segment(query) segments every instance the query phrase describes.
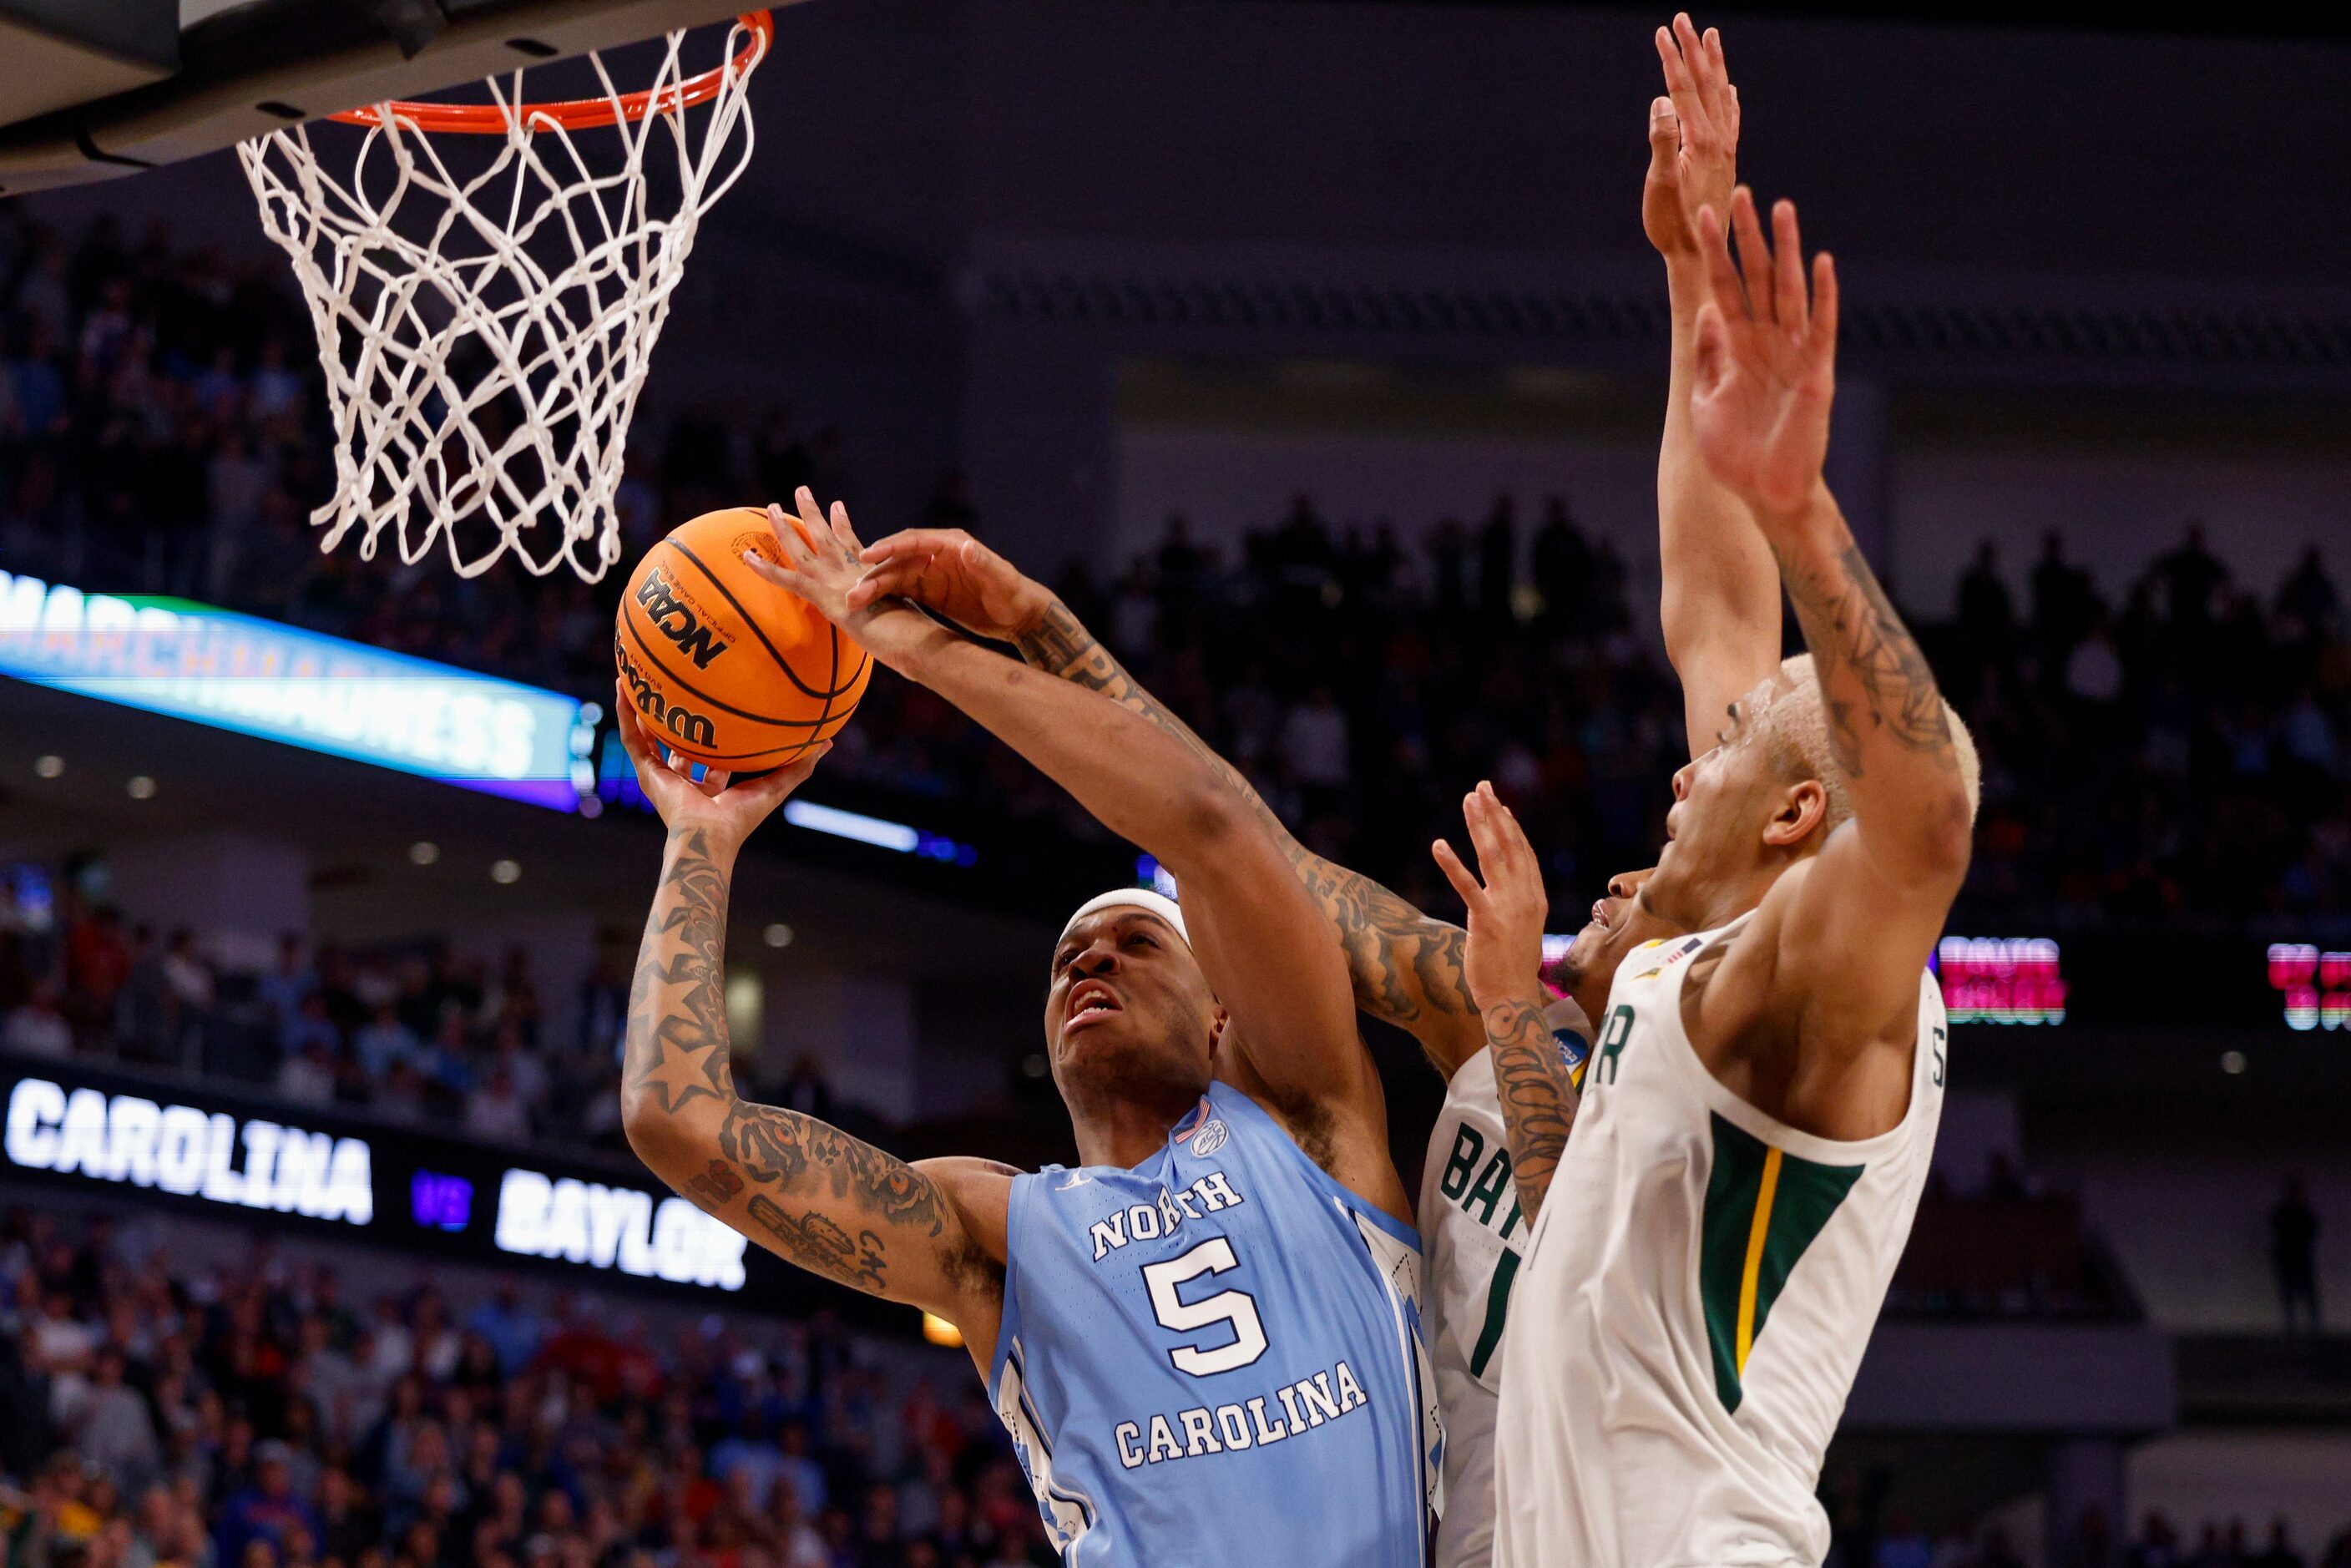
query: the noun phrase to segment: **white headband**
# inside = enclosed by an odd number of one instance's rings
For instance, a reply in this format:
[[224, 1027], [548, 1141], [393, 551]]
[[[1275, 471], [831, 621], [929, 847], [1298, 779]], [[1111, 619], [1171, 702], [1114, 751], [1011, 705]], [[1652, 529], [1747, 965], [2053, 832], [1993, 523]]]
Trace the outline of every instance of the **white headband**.
[[1139, 888], [1123, 888], [1104, 893], [1088, 900], [1071, 915], [1061, 934], [1062, 938], [1085, 916], [1105, 908], [1130, 907], [1144, 910], [1161, 918], [1189, 946], [1190, 940], [1182, 912], [1176, 902], [1153, 890]]

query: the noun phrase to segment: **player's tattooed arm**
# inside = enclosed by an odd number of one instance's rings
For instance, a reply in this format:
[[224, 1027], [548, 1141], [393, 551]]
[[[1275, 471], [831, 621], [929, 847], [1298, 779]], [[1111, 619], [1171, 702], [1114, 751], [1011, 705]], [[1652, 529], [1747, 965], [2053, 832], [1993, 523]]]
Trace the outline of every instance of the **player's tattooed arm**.
[[[1888, 881], [1921, 885], [1947, 904], [1965, 870], [1970, 814], [1957, 742], [1932, 672], [1855, 544], [1823, 476], [1834, 394], [1839, 296], [1834, 264], [1824, 253], [1813, 256], [1808, 279], [1795, 206], [1777, 203], [1768, 239], [1751, 195], [1743, 186], [1733, 193], [1728, 223], [1709, 206], [1697, 224], [1708, 270], [1710, 297], [1698, 319], [1698, 373], [1692, 403], [1694, 432], [1714, 476], [1745, 500], [1777, 564], [1813, 659], [1834, 761], [1851, 797], [1855, 823]], [[1740, 247], [1734, 263], [1728, 242], [1733, 229]]]
[[1531, 999], [1510, 998], [1483, 1010], [1482, 1018], [1493, 1061], [1518, 1197], [1530, 1221], [1537, 1216], [1568, 1140], [1580, 1103], [1579, 1092], [1541, 1006]]
[[1478, 857], [1475, 874], [1450, 844], [1440, 840], [1431, 847], [1438, 865], [1461, 896], [1468, 914], [1467, 971], [1469, 986], [1480, 1005], [1482, 1038], [1492, 1055], [1514, 1177], [1521, 1207], [1531, 1219], [1538, 1213], [1570, 1134], [1579, 1103], [1579, 1092], [1545, 1015], [1548, 999], [1539, 979], [1542, 934], [1549, 901], [1540, 862], [1516, 818], [1488, 782], [1464, 799], [1465, 823]]
[[1850, 781], [1866, 779], [1870, 748], [1865, 740], [1880, 735], [1904, 751], [1924, 758], [1941, 771], [1958, 771], [1957, 749], [1936, 679], [1918, 646], [1840, 518], [1834, 537], [1817, 542], [1774, 544], [1774, 552], [1828, 700], [1829, 737], [1836, 762]]
[[[1743, 497], [1775, 559], [1811, 653], [1834, 776], [1819, 787], [1823, 810], [1835, 784], [1850, 800], [1851, 819], [1828, 832], [1817, 854], [1766, 894], [1750, 933], [1701, 998], [1698, 1026], [1708, 1032], [1790, 1026], [1800, 1043], [1833, 1051], [1914, 1045], [1920, 975], [1967, 871], [1973, 810], [1964, 748], [1924, 656], [1859, 550], [1823, 476], [1834, 397], [1839, 295], [1834, 262], [1823, 253], [1806, 269], [1795, 205], [1775, 204], [1769, 239], [1750, 192], [1733, 193], [1728, 225], [1709, 207], [1697, 225], [1709, 276], [1709, 300], [1700, 312], [1693, 422], [1700, 448], [1716, 477]], [[1729, 230], [1738, 234], [1739, 260], [1730, 256]]]
[[790, 1261], [846, 1286], [924, 1307], [956, 1321], [1000, 1292], [1002, 1264], [974, 1239], [966, 1217], [1007, 1178], [972, 1172], [965, 1161], [945, 1176], [899, 1160], [811, 1116], [744, 1100], [735, 1086], [724, 997], [726, 914], [736, 856], [744, 836], [799, 780], [770, 784], [778, 776], [703, 790], [652, 758], [624, 704], [622, 733], [647, 791], [673, 823], [631, 990], [622, 1065], [622, 1123], [632, 1148], [653, 1172], [696, 1205]]
[[976, 634], [1010, 643], [1029, 666], [1107, 695], [1180, 739], [1238, 791], [1280, 847], [1284, 857], [1340, 936], [1356, 1003], [1363, 1011], [1415, 1033], [1447, 1075], [1484, 1041], [1463, 974], [1463, 930], [1429, 917], [1382, 885], [1314, 855], [1299, 842], [1244, 778], [1133, 676], [1061, 600], [961, 529], [909, 529], [862, 549], [865, 574], [848, 597], [850, 608], [863, 609], [888, 596], [905, 599]]
[[1058, 598], [1049, 598], [1034, 618], [1009, 638], [1024, 661], [1041, 671], [1097, 690], [1178, 737], [1228, 780], [1277, 838], [1293, 872], [1333, 925], [1346, 956], [1356, 1003], [1365, 1013], [1414, 1033], [1447, 1075], [1485, 1041], [1464, 975], [1465, 932], [1458, 926], [1429, 917], [1384, 886], [1317, 855], [1301, 844], [1244, 777], [1145, 688]]

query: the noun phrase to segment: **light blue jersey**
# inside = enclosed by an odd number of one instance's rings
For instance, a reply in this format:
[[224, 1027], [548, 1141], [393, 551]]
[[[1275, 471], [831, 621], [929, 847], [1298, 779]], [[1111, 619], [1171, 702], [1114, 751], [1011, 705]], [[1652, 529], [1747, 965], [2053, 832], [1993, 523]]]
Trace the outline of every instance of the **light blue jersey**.
[[1420, 1568], [1443, 1448], [1420, 1339], [1418, 1242], [1415, 1231], [1340, 1186], [1249, 1096], [1219, 1082], [1151, 1158], [1132, 1168], [1050, 1166], [1012, 1185], [1003, 1323], [991, 1366], [992, 1392], [1065, 1563], [1183, 1568], [1249, 1563], [1290, 1568]]

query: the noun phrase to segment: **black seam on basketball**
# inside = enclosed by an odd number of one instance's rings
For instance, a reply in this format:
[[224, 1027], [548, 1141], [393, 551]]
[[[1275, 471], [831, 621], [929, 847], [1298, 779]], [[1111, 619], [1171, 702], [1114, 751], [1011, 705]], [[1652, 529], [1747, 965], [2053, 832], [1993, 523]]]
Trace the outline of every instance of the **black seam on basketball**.
[[745, 753], [704, 753], [680, 748], [670, 737], [653, 736], [654, 739], [664, 747], [695, 761], [707, 764], [749, 762], [769, 758], [778, 759], [770, 766], [787, 766], [807, 749], [810, 742], [789, 742], [782, 746]]
[[[813, 720], [771, 717], [736, 707], [700, 690], [663, 662], [656, 652], [648, 645], [627, 615], [622, 614], [620, 622], [646, 661], [678, 688], [707, 705], [748, 721], [778, 727], [813, 728], [824, 722], [821, 718]], [[802, 692], [812, 696], [819, 695], [804, 687]]]
[[[838, 627], [828, 622], [830, 655], [827, 685], [835, 690], [841, 689], [834, 685], [839, 675], [839, 655], [840, 635]], [[820, 716], [820, 730], [824, 721], [830, 718], [834, 697], [826, 695]], [[813, 732], [810, 737], [811, 744], [816, 737]]]
[[817, 690], [803, 681], [790, 664], [774, 647], [757, 621], [720, 580], [686, 547], [669, 537], [663, 541], [694, 565], [716, 591], [720, 593], [740, 616], [744, 624], [759, 642], [783, 674], [804, 695], [826, 701], [841, 694], [838, 690], [829, 693]]
[[[818, 731], [814, 731], [801, 743], [792, 760], [820, 741], [831, 737], [828, 734], [819, 732], [831, 719], [832, 699], [828, 697], [818, 722]], [[839, 689], [845, 692], [857, 685], [870, 664], [871, 654], [861, 647], [858, 669]], [[831, 683], [838, 675], [838, 656], [841, 636], [837, 627], [828, 627], [831, 633], [831, 663], [827, 680]], [[850, 713], [844, 712], [834, 730], [846, 724]]]

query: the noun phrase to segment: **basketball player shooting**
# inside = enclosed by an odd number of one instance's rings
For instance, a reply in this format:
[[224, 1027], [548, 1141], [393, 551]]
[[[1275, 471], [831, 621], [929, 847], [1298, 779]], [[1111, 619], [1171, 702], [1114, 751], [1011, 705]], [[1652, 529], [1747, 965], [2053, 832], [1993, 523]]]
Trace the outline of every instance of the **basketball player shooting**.
[[[1359, 1009], [1413, 1034], [1448, 1087], [1430, 1137], [1417, 1206], [1427, 1285], [1423, 1310], [1445, 1432], [1445, 1510], [1435, 1543], [1437, 1568], [1480, 1568], [1490, 1558], [1492, 1440], [1503, 1342], [1519, 1258], [1573, 1124], [1574, 1074], [1592, 1037], [1581, 1002], [1601, 1005], [1618, 957], [1660, 928], [1635, 905], [1619, 903], [1625, 915], [1579, 942], [1570, 998], [1552, 1002], [1540, 987], [1532, 957], [1524, 966], [1529, 1000], [1495, 1033], [1471, 998], [1462, 927], [1428, 916], [1381, 884], [1315, 854], [1297, 841], [1240, 774], [1142, 685], [1054, 594], [960, 529], [913, 529], [878, 541], [862, 555], [868, 570], [849, 601], [859, 607], [902, 595], [973, 632], [1014, 645], [1031, 666], [1113, 699], [1170, 735], [1218, 773], [1243, 800], [1339, 940]], [[1149, 763], [1124, 758], [1126, 789], [1142, 793], [1160, 788]], [[1538, 867], [1533, 883], [1535, 950], [1539, 956], [1543, 889]], [[1474, 827], [1481, 799], [1500, 809], [1489, 789], [1464, 800]], [[1636, 882], [1617, 881], [1625, 900]]]
[[1676, 775], [1666, 846], [1639, 901], [1687, 936], [1652, 949], [1617, 974], [1600, 1028], [1576, 1127], [1557, 1175], [1580, 1195], [1572, 1219], [1539, 1219], [1504, 1354], [1496, 1562], [1510, 1565], [1817, 1564], [1829, 1545], [1817, 1475], [1927, 1179], [1945, 1077], [1946, 1019], [1926, 961], [1967, 870], [1976, 789], [1973, 747], [1859, 550], [1822, 476], [1833, 395], [1837, 293], [1833, 262], [1816, 256], [1808, 290], [1794, 207], [1780, 203], [1769, 242], [1743, 187], [1729, 203], [1739, 260], [1710, 203], [1693, 225], [1709, 295], [1697, 315], [1689, 436], [1707, 471], [1743, 505], [1790, 594], [1809, 648], [1726, 706], [1710, 747]]
[[[766, 570], [889, 664], [964, 708], [1183, 879], [1186, 905], [1127, 889], [1090, 901], [1071, 918], [1051, 956], [1044, 1021], [1052, 1075], [1071, 1111], [1082, 1167], [1023, 1174], [982, 1159], [902, 1162], [806, 1115], [743, 1101], [729, 1071], [720, 969], [731, 867], [747, 835], [808, 775], [810, 763], [731, 786], [723, 773], [696, 785], [661, 760], [626, 703], [622, 739], [670, 834], [632, 999], [622, 1092], [631, 1145], [663, 1179], [756, 1241], [830, 1280], [936, 1313], [960, 1328], [1014, 1441], [1056, 1545], [1070, 1563], [1225, 1563], [1240, 1538], [1251, 1561], [1406, 1568], [1421, 1563], [1438, 1439], [1418, 1343], [1417, 1249], [1407, 1199], [1388, 1156], [1380, 1082], [1356, 1032], [1345, 966], [1322, 916], [1244, 800], [1176, 737], [1095, 692], [1035, 674], [893, 600], [852, 612], [845, 597], [862, 571], [842, 510], [828, 524], [803, 490], [799, 527], [774, 517], [787, 565]], [[1145, 768], [1155, 787], [1130, 789], [1131, 766]]]

